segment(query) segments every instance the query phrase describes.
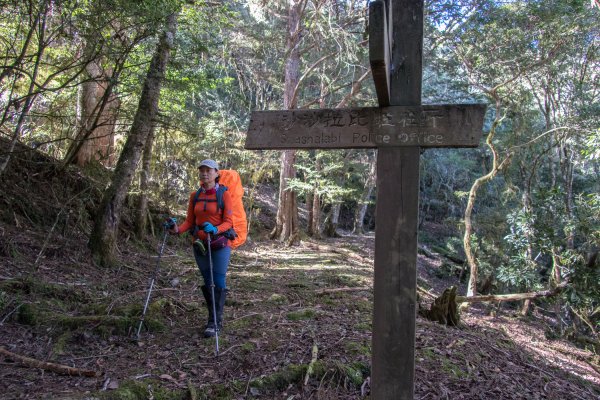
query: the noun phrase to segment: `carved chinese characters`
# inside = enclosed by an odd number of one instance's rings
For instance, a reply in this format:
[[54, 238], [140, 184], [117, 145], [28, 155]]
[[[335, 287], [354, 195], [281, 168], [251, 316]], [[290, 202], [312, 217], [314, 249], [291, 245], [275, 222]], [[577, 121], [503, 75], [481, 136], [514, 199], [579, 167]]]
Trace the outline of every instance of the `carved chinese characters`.
[[253, 113], [250, 125], [246, 148], [250, 149], [269, 148], [360, 148], [396, 146], [449, 147], [472, 147], [477, 146], [480, 135], [484, 112], [484, 107], [480, 105], [436, 105], [434, 106], [396, 106], [380, 108], [336, 109], [272, 111]]

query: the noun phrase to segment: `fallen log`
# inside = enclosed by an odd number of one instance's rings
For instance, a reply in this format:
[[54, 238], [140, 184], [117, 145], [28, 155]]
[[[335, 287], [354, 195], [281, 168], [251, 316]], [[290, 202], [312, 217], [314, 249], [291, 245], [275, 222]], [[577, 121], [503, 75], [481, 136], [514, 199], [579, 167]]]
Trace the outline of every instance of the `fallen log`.
[[84, 370], [59, 364], [41, 361], [28, 357], [19, 355], [11, 352], [0, 346], [0, 353], [6, 357], [29, 367], [38, 368], [55, 372], [59, 374], [74, 376], [96, 377], [98, 372], [91, 370]]
[[[373, 288], [369, 286], [363, 286], [359, 287], [350, 287], [330, 288], [315, 290], [315, 294], [319, 295], [324, 294], [343, 292], [369, 291], [373, 291]], [[433, 293], [417, 285], [417, 291], [434, 298], [437, 297]]]
[[552, 289], [533, 292], [511, 294], [493, 295], [481, 295], [466, 297], [468, 296], [456, 296], [456, 302], [459, 303], [493, 302], [514, 301], [518, 301], [546, 297], [552, 297], [562, 292], [567, 286], [567, 282], [564, 282]]

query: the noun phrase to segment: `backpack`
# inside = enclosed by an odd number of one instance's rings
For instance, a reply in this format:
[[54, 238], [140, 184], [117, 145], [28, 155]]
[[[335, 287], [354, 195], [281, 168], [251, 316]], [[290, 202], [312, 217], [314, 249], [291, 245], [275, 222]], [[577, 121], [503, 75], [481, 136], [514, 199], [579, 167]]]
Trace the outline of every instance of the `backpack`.
[[[217, 208], [222, 211], [224, 208], [223, 193], [229, 190], [233, 202], [232, 207], [232, 214], [233, 228], [223, 233], [230, 241], [231, 247], [234, 249], [245, 243], [247, 236], [247, 220], [245, 211], [242, 200], [244, 192], [240, 177], [237, 171], [233, 170], [219, 170], [219, 188], [216, 193]], [[193, 200], [193, 207], [194, 209], [202, 189], [200, 188], [196, 193]]]

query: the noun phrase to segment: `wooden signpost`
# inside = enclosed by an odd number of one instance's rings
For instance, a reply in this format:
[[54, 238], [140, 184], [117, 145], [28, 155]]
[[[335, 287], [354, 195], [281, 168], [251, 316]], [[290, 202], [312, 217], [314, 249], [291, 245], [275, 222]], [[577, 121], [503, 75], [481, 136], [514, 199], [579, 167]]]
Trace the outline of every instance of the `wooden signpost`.
[[418, 220], [419, 160], [421, 147], [476, 147], [481, 137], [485, 105], [421, 105], [423, 13], [423, 0], [376, 0], [369, 4], [370, 61], [379, 103], [379, 108], [298, 110], [253, 112], [246, 141], [246, 149], [295, 149], [378, 148], [377, 165], [377, 192], [374, 276], [374, 305], [372, 347], [371, 398], [396, 400], [413, 399], [416, 299], [417, 225]]

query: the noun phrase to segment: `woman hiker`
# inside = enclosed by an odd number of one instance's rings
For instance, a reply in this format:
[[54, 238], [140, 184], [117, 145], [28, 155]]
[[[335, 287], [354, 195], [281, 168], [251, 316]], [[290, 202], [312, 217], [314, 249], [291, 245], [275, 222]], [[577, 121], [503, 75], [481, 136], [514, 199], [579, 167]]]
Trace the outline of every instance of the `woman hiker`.
[[[226, 275], [231, 253], [231, 249], [228, 238], [223, 234], [233, 227], [232, 214], [232, 201], [228, 191], [222, 191], [222, 210], [217, 201], [217, 192], [219, 188], [219, 168], [216, 161], [209, 159], [202, 161], [199, 166], [199, 175], [201, 186], [197, 192], [192, 192], [189, 201], [186, 219], [180, 226], [176, 225], [169, 231], [174, 234], [181, 234], [191, 229], [194, 240], [193, 251], [196, 262], [204, 280], [204, 284], [201, 288], [205, 299], [208, 311], [208, 321], [204, 331], [204, 337], [213, 337], [222, 327], [222, 319], [227, 290], [226, 285]], [[209, 233], [210, 238], [214, 283], [214, 297], [217, 325], [215, 327], [213, 311], [213, 300], [211, 294], [211, 277], [209, 257], [207, 249]]]

